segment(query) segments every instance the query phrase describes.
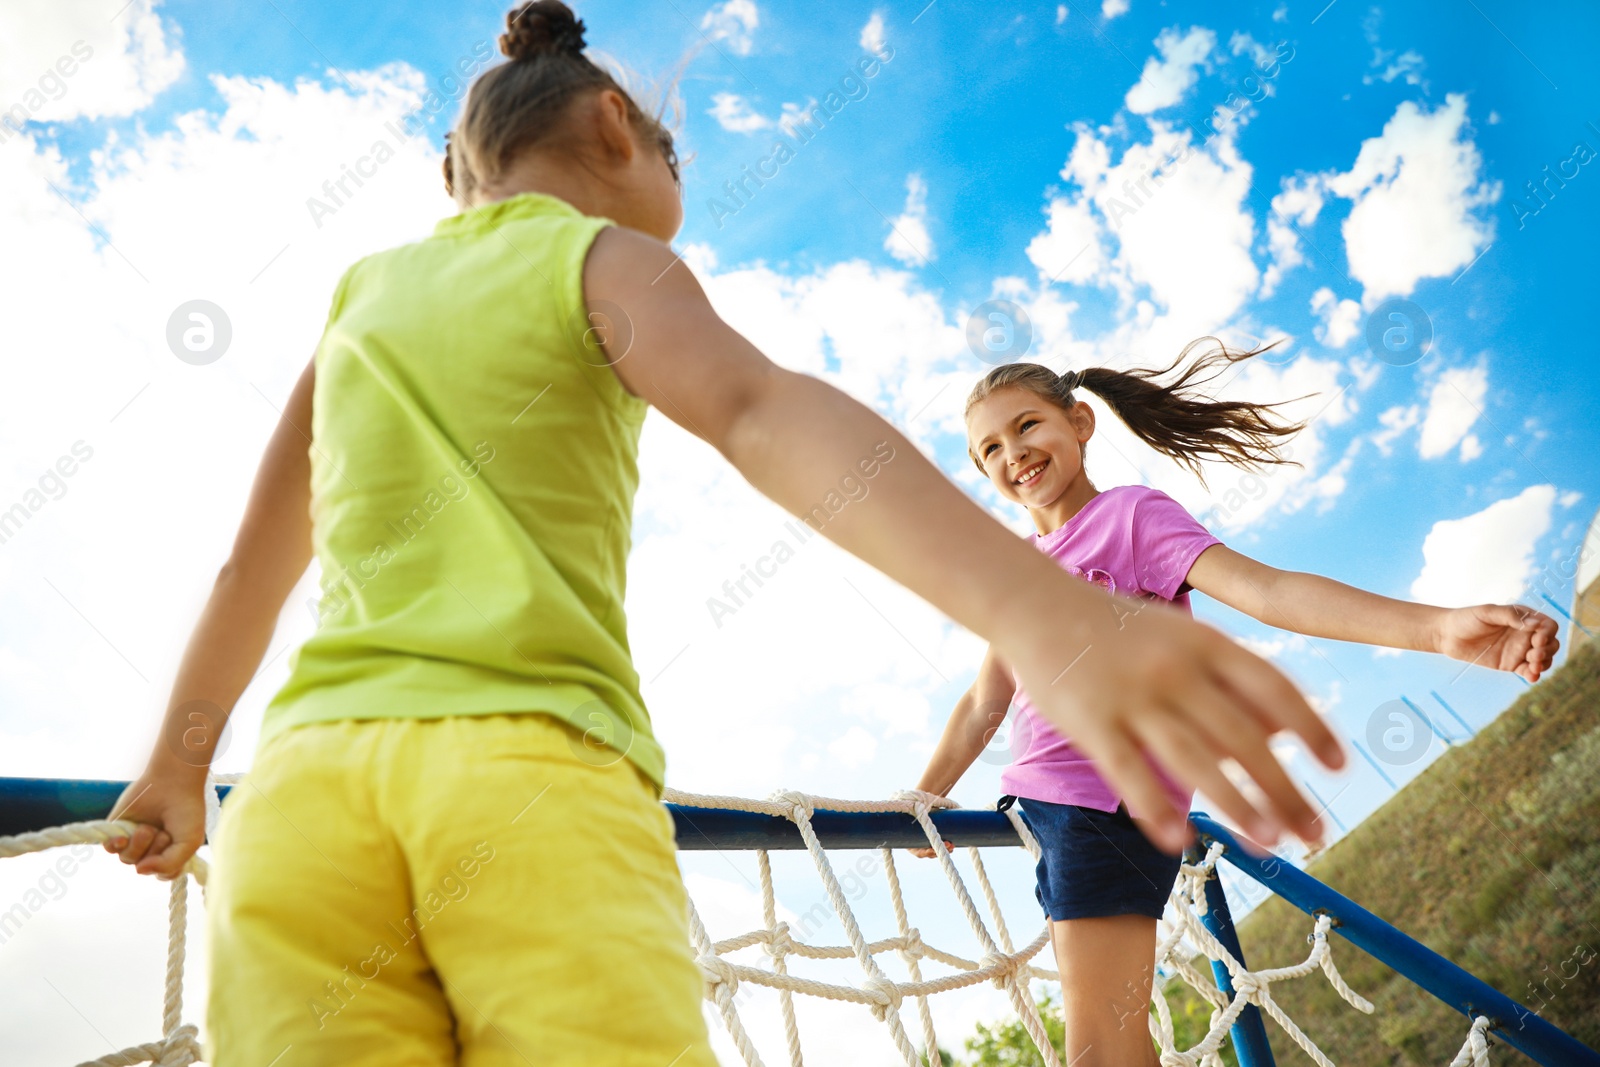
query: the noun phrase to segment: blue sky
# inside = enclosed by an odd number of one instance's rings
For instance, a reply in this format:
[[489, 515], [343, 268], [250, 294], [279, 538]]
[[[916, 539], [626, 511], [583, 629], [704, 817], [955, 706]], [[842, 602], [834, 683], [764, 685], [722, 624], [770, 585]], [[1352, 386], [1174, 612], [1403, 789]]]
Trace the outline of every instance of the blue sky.
[[[1586, 54], [1600, 16], [1583, 4], [1197, 4], [881, 5], [652, 1], [581, 4], [590, 44], [646, 78], [679, 74], [686, 222], [678, 244], [724, 315], [777, 360], [833, 380], [894, 420], [954, 478], [1020, 533], [1028, 527], [970, 471], [960, 433], [960, 399], [986, 368], [964, 339], [973, 308], [996, 297], [1023, 307], [1034, 325], [1028, 357], [1062, 367], [1164, 364], [1189, 338], [1286, 339], [1275, 356], [1224, 385], [1222, 395], [1281, 401], [1313, 424], [1293, 447], [1307, 466], [1257, 482], [1217, 469], [1207, 491], [1104, 419], [1089, 465], [1100, 487], [1141, 480], [1173, 494], [1241, 552], [1402, 598], [1571, 604], [1575, 548], [1600, 499], [1592, 414], [1599, 402], [1591, 236], [1600, 230], [1600, 73]], [[499, 4], [388, 4], [378, 11], [291, 0], [241, 7], [135, 0], [134, 4], [20, 4], [0, 15], [0, 109], [24, 108], [23, 132], [0, 140], [5, 419], [0, 421], [0, 509], [28, 500], [42, 473], [82, 439], [95, 456], [0, 546], [0, 591], [16, 609], [0, 622], [0, 774], [127, 778], [138, 770], [189, 628], [226, 550], [263, 443], [318, 334], [334, 280], [356, 256], [424, 235], [451, 208], [438, 180], [439, 148], [460, 96], [455, 67], [500, 32]], [[636, 656], [677, 787], [762, 795], [780, 787], [878, 797], [914, 782], [953, 701], [970, 681], [983, 645], [826, 544], [806, 549], [731, 619], [707, 611], [722, 584], [781, 538], [785, 519], [699, 444], [653, 415], [646, 434], [629, 605]], [[1274, 659], [1357, 741], [1404, 696], [1435, 715], [1434, 690], [1476, 730], [1524, 689], [1519, 680], [1431, 657], [1289, 637], [1197, 596], [1195, 611]], [[143, 968], [151, 938], [121, 931], [128, 908], [160, 903], [109, 870], [4, 947], [24, 975], [46, 965], [73, 930], [105, 930]], [[306, 204], [433, 91], [445, 104], [351, 202], [318, 223]], [[241, 702], [226, 769], [247, 767], [260, 711], [309, 625], [310, 576], [285, 611], [268, 665]], [[233, 320], [233, 348], [204, 368], [178, 362], [163, 339], [171, 309], [195, 297], [217, 302]], [[1352, 826], [1390, 795], [1366, 763], [1329, 776], [1286, 747], [1292, 769]], [[1367, 326], [1386, 300], [1408, 300], [1432, 331], [1426, 354], [1378, 359]], [[688, 857], [690, 885], [732, 929], [751, 904], [748, 878], [717, 858]], [[859, 60], [888, 57], [812, 139], [796, 143], [784, 120], [821, 104]], [[793, 155], [731, 215], [724, 186], [783, 144]], [[999, 862], [1008, 911], [1026, 929], [1036, 922], [1026, 864]], [[955, 795], [974, 806], [994, 799], [1003, 751], [977, 765]], [[95, 53], [46, 103], [40, 80], [80, 40]], [[813, 876], [790, 870], [781, 895], [797, 915], [821, 898]], [[956, 1030], [1002, 1007], [973, 998], [952, 1009]], [[1442, 749], [1384, 769], [1403, 783]], [[1124, 186], [1189, 148], [1137, 196]], [[102, 1027], [144, 1040], [137, 1018], [113, 1016]], [[34, 875], [0, 873], [2, 904]], [[942, 908], [932, 883], [915, 900]]]

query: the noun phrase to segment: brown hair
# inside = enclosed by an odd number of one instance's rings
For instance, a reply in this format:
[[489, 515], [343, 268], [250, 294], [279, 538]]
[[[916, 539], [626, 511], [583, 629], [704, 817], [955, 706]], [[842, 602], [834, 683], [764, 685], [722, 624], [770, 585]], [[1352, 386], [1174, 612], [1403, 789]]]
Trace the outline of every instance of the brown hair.
[[[1210, 399], [1201, 388], [1230, 366], [1266, 352], [1281, 342], [1255, 349], [1231, 352], [1216, 337], [1203, 337], [1189, 343], [1172, 363], [1161, 369], [1135, 368], [1124, 371], [1095, 367], [1060, 374], [1040, 364], [1010, 363], [991, 370], [973, 389], [966, 402], [965, 414], [998, 389], [1017, 386], [1066, 411], [1078, 403], [1074, 392], [1080, 388], [1093, 392], [1144, 442], [1187, 467], [1204, 482], [1202, 459], [1216, 459], [1248, 469], [1280, 464], [1299, 464], [1279, 453], [1286, 440], [1304, 427], [1305, 423], [1281, 423], [1271, 417], [1279, 403], [1265, 404]], [[1166, 385], [1155, 381], [1186, 363], [1195, 347], [1209, 340], [1217, 347], [1198, 356]], [[969, 452], [978, 468], [984, 470], [980, 458]]]
[[585, 56], [584, 24], [561, 0], [536, 0], [518, 6], [507, 13], [507, 31], [498, 38], [499, 49], [510, 61], [487, 70], [473, 84], [454, 130], [447, 136], [443, 168], [446, 190], [464, 207], [472, 205], [478, 188], [499, 176], [520, 153], [540, 143], [561, 138], [568, 105], [581, 94], [611, 89], [623, 96], [636, 131], [646, 141], [655, 140], [677, 179], [679, 169], [671, 135], [659, 117], [646, 114], [612, 73]]

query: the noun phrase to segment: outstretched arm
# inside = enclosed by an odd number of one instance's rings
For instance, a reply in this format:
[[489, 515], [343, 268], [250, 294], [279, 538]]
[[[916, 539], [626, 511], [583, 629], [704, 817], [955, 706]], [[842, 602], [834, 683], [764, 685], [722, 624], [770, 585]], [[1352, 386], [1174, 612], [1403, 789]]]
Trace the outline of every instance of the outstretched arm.
[[[972, 687], [958, 700], [926, 769], [916, 787], [920, 791], [946, 796], [981, 753], [1004, 721], [1015, 693], [1015, 684], [1011, 673], [991, 647], [987, 652]], [[935, 855], [931, 846], [907, 850], [921, 858], [931, 858]]]
[[109, 840], [105, 847], [141, 872], [174, 877], [204, 840], [203, 784], [217, 743], [233, 707], [258, 670], [287, 597], [306, 569], [312, 557], [309, 450], [314, 369], [309, 362], [291, 395], [263, 457], [229, 558], [221, 569], [184, 654], [172, 688], [160, 736], [143, 774], [129, 786], [112, 810], [111, 817], [141, 823], [130, 837]]
[[972, 686], [957, 702], [927, 767], [916, 788], [921, 791], [942, 795], [947, 795], [980, 754], [1003, 723], [1015, 692], [1015, 685], [1010, 671], [991, 648], [987, 652]]
[[1486, 605], [1449, 609], [1382, 597], [1318, 575], [1278, 570], [1218, 544], [1202, 552], [1191, 568], [1186, 581], [1196, 589], [1264, 623], [1302, 634], [1402, 649], [1432, 652], [1514, 673], [1533, 683], [1549, 668], [1559, 645], [1555, 620], [1522, 605]]
[[[1043, 716], [1078, 742], [1135, 809], [1152, 820], [1153, 838], [1174, 852], [1188, 840], [1185, 818], [1163, 791], [1144, 756], [1148, 752], [1179, 780], [1205, 792], [1252, 836], [1271, 841], [1287, 828], [1311, 841], [1319, 835], [1312, 810], [1267, 747], [1271, 733], [1290, 728], [1329, 766], [1343, 766], [1343, 753], [1334, 737], [1282, 673], [1220, 634], [1170, 610], [1117, 613], [1106, 594], [1072, 578], [965, 497], [904, 437], [867, 408], [819, 380], [778, 368], [717, 316], [692, 274], [664, 244], [636, 232], [612, 227], [596, 238], [585, 267], [584, 284], [587, 303], [610, 302], [632, 321], [631, 348], [607, 353], [622, 384], [686, 429], [715, 446], [755, 487], [794, 514], [805, 515], [882, 447], [897, 457], [880, 468], [866, 497], [841, 509], [821, 527], [825, 536], [914, 591], [961, 624], [989, 640], [1012, 666]], [[1219, 765], [1232, 756], [1261, 787], [1266, 800], [1259, 812], [1233, 787]]]

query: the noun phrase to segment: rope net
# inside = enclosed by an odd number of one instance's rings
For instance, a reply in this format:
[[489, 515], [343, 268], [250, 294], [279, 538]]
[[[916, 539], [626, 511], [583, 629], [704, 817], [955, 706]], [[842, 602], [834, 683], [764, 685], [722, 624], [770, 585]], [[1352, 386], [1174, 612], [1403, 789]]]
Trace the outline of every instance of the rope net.
[[[1031, 980], [1059, 981], [1059, 974], [1032, 962], [1050, 942], [1049, 926], [1020, 948], [1015, 945], [977, 847], [967, 850], [992, 925], [983, 917], [930, 816], [932, 809], [958, 806], [947, 798], [906, 790], [885, 801], [852, 801], [782, 791], [763, 801], [734, 797], [690, 794], [668, 789], [664, 800], [685, 807], [734, 810], [784, 817], [796, 825], [846, 936], [847, 945], [816, 945], [793, 939], [787, 923], [778, 921], [769, 852], [756, 849], [763, 913], [762, 928], [713, 942], [692, 899], [689, 918], [692, 944], [705, 979], [705, 998], [714, 1005], [746, 1067], [765, 1067], [734, 1004], [741, 982], [777, 991], [790, 1067], [802, 1067], [803, 1057], [793, 998], [797, 994], [862, 1005], [885, 1026], [906, 1067], [944, 1067], [928, 997], [988, 981], [1005, 992], [1046, 1067], [1062, 1067], [1031, 992]], [[1155, 994], [1148, 1027], [1160, 1050], [1161, 1067], [1222, 1067], [1221, 1046], [1235, 1020], [1250, 1004], [1258, 1007], [1320, 1067], [1335, 1064], [1273, 1000], [1272, 985], [1321, 971], [1342, 999], [1361, 1012], [1372, 1014], [1374, 1006], [1347, 986], [1334, 964], [1327, 935], [1333, 921], [1325, 914], [1314, 919], [1309, 956], [1295, 965], [1252, 971], [1242, 966], [1204, 926], [1206, 882], [1214, 878], [1224, 846], [1214, 842], [1198, 864], [1183, 863], [1157, 934]], [[983, 953], [974, 961], [927, 943], [908, 917], [892, 848], [879, 848], [896, 923], [895, 935], [868, 942], [810, 821], [817, 808], [848, 813], [895, 812], [911, 815], [922, 828]], [[203, 1055], [196, 1025], [182, 1022], [182, 986], [186, 954], [188, 886], [191, 877], [204, 891], [210, 866], [197, 854], [171, 884], [161, 1038], [82, 1063], [77, 1067], [128, 1067], [143, 1063], [174, 1067], [199, 1063]], [[134, 822], [95, 819], [0, 839], [0, 859], [81, 843], [98, 843], [133, 833]], [[1164, 987], [1177, 977], [1213, 1006], [1207, 1035], [1193, 1047], [1179, 1050]], [[826, 982], [789, 973], [788, 958], [855, 960], [865, 976], [858, 986]], [[1449, 1067], [1489, 1067], [1489, 1019], [1479, 1016]], [[207, 779], [207, 840], [215, 833], [220, 806], [214, 787], [243, 777], [231, 774]], [[1224, 992], [1193, 962], [1202, 957], [1223, 965], [1233, 992]], [[876, 957], [898, 952], [911, 979], [903, 983], [887, 976]], [[1015, 810], [1006, 813], [1029, 855], [1038, 858], [1038, 844]], [[914, 1046], [901, 1013], [906, 999], [914, 1000], [923, 1053]], [[770, 966], [760, 967], [727, 959], [726, 955], [762, 945]], [[941, 964], [949, 973], [924, 976], [923, 960]]]

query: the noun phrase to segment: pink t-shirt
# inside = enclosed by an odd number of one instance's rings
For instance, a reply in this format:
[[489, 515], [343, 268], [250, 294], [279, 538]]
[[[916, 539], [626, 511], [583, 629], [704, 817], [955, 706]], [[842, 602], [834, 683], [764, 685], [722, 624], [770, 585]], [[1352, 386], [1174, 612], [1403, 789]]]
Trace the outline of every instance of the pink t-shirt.
[[[1171, 497], [1145, 486], [1123, 486], [1100, 492], [1060, 529], [1035, 537], [1035, 545], [1071, 574], [1123, 596], [1167, 601], [1186, 613], [1190, 612], [1186, 575], [1201, 552], [1220, 542]], [[1039, 717], [1019, 684], [1015, 694], [1012, 745], [1015, 761], [1001, 773], [1001, 786], [1007, 793], [1030, 799], [1115, 811], [1120, 800], [1086, 755]], [[1186, 811], [1193, 795], [1161, 773], [1163, 785], [1182, 809]], [[1125, 667], [1132, 672], [1139, 666], [1132, 662]]]

